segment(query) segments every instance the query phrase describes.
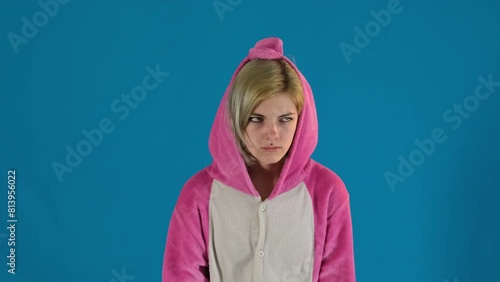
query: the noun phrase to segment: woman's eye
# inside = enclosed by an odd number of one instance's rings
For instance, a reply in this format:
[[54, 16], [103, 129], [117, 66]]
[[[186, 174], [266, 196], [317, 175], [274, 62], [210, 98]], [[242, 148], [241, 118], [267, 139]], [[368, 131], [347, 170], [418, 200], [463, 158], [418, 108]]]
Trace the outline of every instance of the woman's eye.
[[[250, 117], [249, 120], [250, 122], [254, 122], [257, 123], [263, 122], [263, 118], [261, 117]], [[293, 120], [293, 118], [291, 117], [284, 117], [279, 120], [282, 122], [289, 122]]]
[[262, 118], [258, 117], [250, 117], [249, 120], [251, 122], [261, 122], [262, 120]]

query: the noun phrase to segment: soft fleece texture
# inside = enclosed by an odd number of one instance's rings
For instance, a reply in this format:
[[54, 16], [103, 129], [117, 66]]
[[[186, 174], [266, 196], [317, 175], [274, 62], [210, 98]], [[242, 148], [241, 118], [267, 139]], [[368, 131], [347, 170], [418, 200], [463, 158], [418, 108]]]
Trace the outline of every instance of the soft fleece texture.
[[[209, 148], [213, 158], [212, 164], [193, 175], [182, 188], [169, 225], [164, 256], [162, 282], [212, 281], [241, 282], [250, 281], [272, 281], [356, 282], [355, 271], [352, 226], [349, 195], [341, 178], [329, 169], [310, 158], [317, 144], [318, 136], [317, 114], [312, 91], [307, 81], [294, 64], [283, 53], [283, 41], [276, 36], [259, 40], [236, 69], [221, 101], [210, 133]], [[227, 118], [226, 101], [236, 75], [245, 63], [255, 58], [268, 59], [284, 59], [295, 69], [302, 83], [305, 101], [291, 148], [279, 178], [272, 192], [266, 200], [262, 202], [259, 193], [253, 185], [238, 149]], [[276, 207], [291, 206], [293, 216], [300, 215], [299, 228], [294, 229], [282, 224], [290, 213], [280, 213]], [[285, 252], [273, 248], [273, 242], [280, 242], [291, 237], [289, 244], [284, 243]], [[235, 248], [234, 254], [228, 246], [241, 246], [243, 242], [247, 242], [247, 248]], [[310, 233], [313, 242], [299, 242], [297, 238], [308, 238]], [[293, 265], [298, 260], [302, 264], [290, 266], [286, 270], [282, 261]], [[306, 256], [309, 244], [312, 258]], [[297, 246], [297, 252], [290, 252], [290, 247]], [[236, 218], [244, 220], [229, 224]], [[238, 234], [239, 238], [233, 238], [230, 234]], [[236, 199], [241, 202], [235, 206]], [[306, 227], [310, 222], [310, 230]]]

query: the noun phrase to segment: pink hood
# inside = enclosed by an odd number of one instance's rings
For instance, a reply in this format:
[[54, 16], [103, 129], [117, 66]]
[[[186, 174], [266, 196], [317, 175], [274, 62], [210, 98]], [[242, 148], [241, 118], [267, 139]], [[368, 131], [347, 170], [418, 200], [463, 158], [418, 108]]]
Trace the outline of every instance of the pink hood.
[[317, 144], [318, 136], [318, 126], [316, 109], [312, 92], [309, 84], [292, 61], [283, 55], [283, 43], [281, 39], [276, 37], [270, 37], [258, 41], [239, 65], [233, 75], [219, 106], [209, 137], [209, 148], [213, 158], [213, 163], [210, 167], [210, 175], [214, 178], [227, 185], [248, 194], [259, 196], [258, 192], [253, 185], [246, 168], [243, 158], [239, 152], [229, 123], [226, 104], [229, 93], [235, 78], [240, 69], [250, 60], [259, 58], [264, 59], [284, 59], [290, 64], [300, 78], [305, 98], [304, 106], [298, 122], [296, 131], [290, 151], [282, 170], [280, 177], [269, 198], [270, 200], [296, 186], [302, 181], [305, 174], [305, 169], [309, 163], [310, 158]]

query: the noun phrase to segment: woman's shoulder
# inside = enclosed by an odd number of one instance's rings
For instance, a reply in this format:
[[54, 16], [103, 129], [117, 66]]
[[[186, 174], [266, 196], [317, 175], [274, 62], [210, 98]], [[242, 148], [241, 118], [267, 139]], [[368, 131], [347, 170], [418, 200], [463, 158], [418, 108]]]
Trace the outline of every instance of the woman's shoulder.
[[179, 201], [184, 202], [189, 202], [194, 203], [201, 204], [208, 201], [210, 197], [211, 188], [213, 180], [207, 170], [208, 166], [193, 174], [193, 175], [186, 180], [180, 192], [179, 197]]
[[306, 184], [310, 189], [316, 193], [321, 193], [325, 195], [323, 196], [329, 197], [333, 196], [333, 198], [337, 199], [342, 202], [344, 200], [349, 197], [349, 194], [343, 179], [333, 170], [326, 166], [312, 159], [311, 160], [310, 168], [308, 174], [305, 179]]
[[318, 181], [327, 182], [336, 185], [340, 185], [340, 186], [344, 185], [344, 181], [342, 179], [335, 171], [313, 159], [310, 159], [311, 161], [308, 177], [312, 178]]

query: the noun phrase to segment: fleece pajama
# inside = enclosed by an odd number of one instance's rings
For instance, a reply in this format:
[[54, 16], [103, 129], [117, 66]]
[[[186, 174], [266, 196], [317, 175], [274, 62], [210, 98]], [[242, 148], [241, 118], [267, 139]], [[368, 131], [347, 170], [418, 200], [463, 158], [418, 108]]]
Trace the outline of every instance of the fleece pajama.
[[[174, 209], [169, 226], [163, 264], [163, 282], [211, 281], [216, 282], [277, 282], [281, 281], [336, 282], [355, 282], [354, 250], [349, 195], [341, 178], [334, 172], [310, 158], [318, 141], [318, 124], [315, 103], [310, 85], [294, 64], [283, 53], [283, 43], [280, 38], [270, 37], [258, 41], [235, 71], [219, 106], [209, 137], [209, 148], [213, 158], [212, 163], [192, 176], [183, 186]], [[301, 81], [305, 100], [292, 145], [278, 180], [271, 194], [263, 202], [251, 180], [230, 128], [226, 104], [229, 91], [237, 73], [248, 60], [257, 59], [284, 59], [295, 69]]]

